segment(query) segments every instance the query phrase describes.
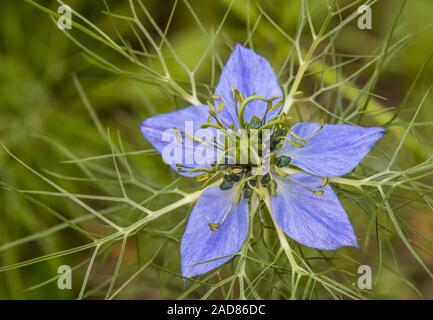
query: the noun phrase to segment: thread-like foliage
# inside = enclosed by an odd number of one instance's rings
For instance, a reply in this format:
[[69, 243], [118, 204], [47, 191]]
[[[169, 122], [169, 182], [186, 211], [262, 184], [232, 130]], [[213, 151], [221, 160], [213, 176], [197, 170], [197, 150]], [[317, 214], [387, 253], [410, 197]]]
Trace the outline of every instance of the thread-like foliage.
[[[284, 92], [284, 110], [294, 116], [294, 122], [309, 121], [384, 126], [388, 130], [385, 138], [351, 175], [330, 181], [346, 208], [360, 241], [360, 249], [343, 249], [333, 252], [324, 252], [302, 247], [284, 235], [265, 212], [255, 212], [248, 238], [238, 255], [226, 265], [200, 278], [183, 279], [180, 273], [179, 244], [189, 212], [202, 191], [200, 184], [173, 175], [150, 145], [147, 150], [137, 127], [143, 118], [125, 120], [127, 125], [117, 126], [116, 119], [102, 120], [79, 73], [63, 86], [70, 86], [81, 100], [76, 117], [87, 117], [80, 111], [85, 109], [93, 123], [92, 136], [104, 152], [96, 153], [82, 140], [78, 149], [57, 141], [55, 136], [39, 135], [32, 137], [51, 150], [61, 166], [35, 167], [8, 142], [1, 148], [10, 161], [47, 187], [38, 189], [21, 189], [20, 182], [1, 177], [2, 197], [5, 202], [13, 195], [31, 206], [25, 215], [53, 216], [57, 222], [26, 235], [0, 242], [0, 253], [27, 252], [2, 263], [0, 275], [30, 273], [40, 265], [51, 266], [45, 276], [46, 281], [25, 284], [26, 292], [36, 295], [50, 286], [55, 286], [60, 275], [56, 271], [57, 265], [66, 264], [72, 267], [74, 283], [71, 298], [130, 298], [321, 299], [366, 299], [392, 293], [375, 291], [381, 281], [392, 278], [407, 289], [409, 297], [423, 297], [424, 293], [401, 268], [402, 256], [418, 266], [432, 282], [433, 276], [426, 261], [431, 257], [431, 241], [409, 222], [406, 213], [433, 209], [431, 176], [433, 164], [431, 160], [432, 149], [421, 133], [433, 124], [424, 120], [424, 110], [431, 99], [428, 87], [420, 97], [414, 89], [429, 62], [425, 62], [398, 105], [390, 108], [376, 90], [385, 71], [424, 30], [402, 36], [399, 20], [406, 4], [403, 0], [381, 43], [367, 54], [352, 53], [341, 49], [339, 42], [348, 29], [355, 33], [359, 6], [368, 5], [375, 11], [376, 0], [330, 1], [282, 1], [269, 7], [260, 1], [222, 1], [215, 5], [206, 3], [205, 8], [217, 7], [209, 24], [208, 13], [199, 11], [194, 1], [173, 1], [170, 8], [164, 9], [162, 18], [154, 15], [155, 3], [139, 0], [130, 0], [117, 7], [104, 0], [102, 8], [103, 21], [98, 26], [92, 16], [85, 16], [73, 7], [73, 28], [62, 32], [81, 53], [80, 61], [87, 61], [90, 70], [94, 69], [137, 94], [144, 117], [191, 104], [205, 104], [212, 93], [227, 55], [237, 41], [267, 57], [274, 65]], [[177, 40], [178, 16], [193, 22], [195, 40], [187, 45]], [[370, 265], [374, 275], [372, 291], [357, 287], [359, 265]], [[27, 6], [45, 13], [44, 18], [53, 20], [53, 29], [59, 16], [54, 6], [45, 6], [34, 0], [26, 0]], [[237, 30], [226, 28], [226, 24], [233, 20], [241, 27]], [[33, 253], [22, 248], [42, 247]], [[193, 59], [187, 54], [194, 50]]]

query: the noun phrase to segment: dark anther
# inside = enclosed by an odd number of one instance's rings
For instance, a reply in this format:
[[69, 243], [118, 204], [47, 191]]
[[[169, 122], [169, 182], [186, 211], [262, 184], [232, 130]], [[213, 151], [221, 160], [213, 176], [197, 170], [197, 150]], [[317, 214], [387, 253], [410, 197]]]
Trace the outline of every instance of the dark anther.
[[286, 167], [290, 164], [292, 159], [290, 157], [286, 156], [280, 156], [275, 159], [275, 164], [276, 166], [281, 168]]
[[260, 128], [262, 124], [261, 125], [261, 121], [258, 117], [254, 116], [253, 116], [249, 125], [250, 128], [253, 129], [258, 129]]
[[250, 187], [246, 186], [243, 190], [243, 195], [244, 199], [250, 199], [252, 197], [253, 191]]
[[236, 182], [240, 181], [240, 176], [235, 174], [231, 174], [228, 176], [228, 180], [233, 181], [231, 182]]
[[268, 186], [271, 179], [270, 175], [268, 174], [267, 174], [263, 176], [261, 180], [261, 183], [263, 187], [267, 187]]
[[279, 139], [285, 137], [286, 135], [287, 134], [285, 129], [281, 128], [277, 128], [276, 131], [275, 129], [271, 136], [272, 138]]
[[283, 140], [287, 133], [285, 129], [281, 128], [277, 128], [272, 134], [271, 136], [270, 147], [271, 151], [275, 151]]
[[229, 180], [225, 180], [224, 178], [224, 181], [219, 185], [221, 186], [219, 186], [221, 190], [228, 190], [232, 188], [233, 186], [233, 182]]

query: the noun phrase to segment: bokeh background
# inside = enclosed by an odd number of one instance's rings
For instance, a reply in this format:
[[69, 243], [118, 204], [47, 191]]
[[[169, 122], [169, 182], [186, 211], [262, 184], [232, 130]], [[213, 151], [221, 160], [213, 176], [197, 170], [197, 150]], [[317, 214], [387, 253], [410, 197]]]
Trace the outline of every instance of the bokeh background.
[[[2, 0], [0, 6], [0, 140], [17, 158], [72, 193], [98, 195], [107, 189], [113, 192], [115, 176], [110, 158], [87, 162], [85, 167], [64, 161], [111, 154], [111, 149], [100, 129], [119, 144], [119, 136], [124, 150], [139, 151], [129, 159], [137, 182], [159, 191], [177, 178], [156, 154], [139, 152], [149, 148], [139, 132], [140, 122], [149, 116], [184, 106], [188, 103], [146, 80], [113, 73], [98, 67], [85, 51], [63, 33], [48, 14], [25, 1]], [[29, 198], [17, 190], [54, 191], [41, 179], [0, 148], [0, 180], [3, 184], [0, 189], [0, 268], [83, 244], [86, 239], [74, 230], [58, 226], [59, 222], [41, 203], [73, 220], [87, 213], [68, 198], [35, 193]], [[416, 0], [406, 4], [393, 39], [417, 34], [386, 66], [378, 82], [376, 93], [388, 100], [381, 100], [382, 105], [391, 109], [401, 102], [422, 66], [433, 51], [433, 31], [431, 27], [433, 4], [432, 0]], [[72, 290], [59, 290], [55, 281], [44, 283], [57, 275], [57, 269], [60, 264], [77, 265], [89, 258], [89, 251], [71, 254], [0, 272], [0, 299], [27, 299], [31, 298], [54, 299], [77, 298], [86, 264], [74, 271]], [[209, 35], [216, 30], [227, 11], [230, 1], [193, 1], [179, 2], [166, 37], [186, 64], [193, 67], [209, 44]], [[295, 34], [300, 5], [298, 0], [282, 1], [236, 1], [226, 19], [213, 50], [219, 50], [223, 62], [235, 42], [245, 43], [248, 36], [248, 12], [253, 19], [258, 4], [287, 34]], [[374, 289], [373, 298], [419, 298], [412, 284], [427, 298], [433, 298], [433, 281], [416, 262], [396, 236], [393, 250], [390, 254], [385, 243], [381, 257], [384, 265], [398, 263], [402, 277], [383, 269]], [[166, 270], [178, 272], [178, 243], [174, 240], [172, 245], [164, 248], [150, 267], [137, 277], [118, 297], [140, 299], [177, 298], [183, 291], [183, 281]], [[375, 53], [387, 36], [402, 2], [395, 0], [379, 0], [373, 9], [373, 29], [360, 31], [354, 23], [347, 25], [337, 41], [338, 50], [349, 54], [368, 55]], [[103, 1], [72, 0], [67, 3], [114, 39], [122, 37], [138, 48], [137, 38], [126, 23], [118, 23], [116, 29]], [[267, 57], [275, 67], [281, 66], [287, 50], [287, 42], [267, 23], [260, 23], [254, 34], [254, 43], [258, 51]], [[428, 248], [433, 237], [433, 213], [429, 207], [406, 207], [400, 212], [410, 224], [427, 239], [418, 252], [428, 267], [433, 268], [433, 259]], [[126, 58], [79, 31], [74, 31], [84, 47], [96, 52], [120, 68], [138, 75], [141, 71]], [[104, 298], [104, 290], [98, 291], [114, 268], [119, 250], [117, 243], [103, 257], [90, 281], [88, 297]], [[151, 249], [157, 236], [145, 230], [136, 235], [125, 250], [125, 266], [137, 271], [137, 261], [145, 260], [147, 252], [140, 251], [143, 242]], [[402, 119], [409, 120], [420, 100], [432, 84], [433, 64], [429, 64], [416, 83], [408, 106], [401, 114]], [[163, 29], [169, 20], [174, 1], [146, 1], [145, 5], [157, 24]], [[129, 208], [115, 207], [92, 197], [85, 202], [98, 210], [114, 210], [119, 223], [127, 223], [137, 217]], [[218, 78], [219, 70], [212, 70], [207, 60], [196, 74], [197, 83], [211, 85]], [[131, 13], [128, 1], [106, 0], [112, 13]], [[418, 121], [433, 121], [433, 101], [429, 96]], [[79, 225], [93, 233], [105, 233], [104, 226], [93, 219]], [[156, 208], [179, 197], [171, 193], [148, 203], [150, 207]], [[132, 184], [130, 194], [139, 201], [153, 194]], [[56, 13], [58, 1], [35, 1]], [[180, 83], [188, 78], [173, 64], [171, 68]], [[95, 126], [84, 95], [99, 119], [101, 127]], [[412, 165], [418, 160], [409, 153], [400, 165]], [[183, 190], [195, 190], [194, 182], [181, 180]], [[431, 145], [431, 131], [426, 130], [422, 139]], [[200, 20], [198, 25], [188, 6], [192, 7]], [[183, 219], [188, 210], [184, 209], [178, 219]], [[160, 224], [170, 226], [170, 218]], [[183, 227], [175, 233], [180, 238]], [[142, 20], [151, 29], [149, 22]]]

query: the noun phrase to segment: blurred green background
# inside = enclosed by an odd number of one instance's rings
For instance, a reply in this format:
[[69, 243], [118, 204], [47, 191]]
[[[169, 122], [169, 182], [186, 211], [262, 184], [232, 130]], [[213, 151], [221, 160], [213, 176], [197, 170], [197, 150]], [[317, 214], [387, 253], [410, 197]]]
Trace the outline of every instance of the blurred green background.
[[[117, 75], [97, 67], [80, 48], [60, 31], [50, 16], [25, 1], [2, 0], [0, 5], [0, 141], [15, 155], [31, 167], [41, 172], [70, 192], [95, 195], [114, 188], [111, 184], [113, 177], [110, 159], [96, 163], [91, 174], [96, 175], [92, 181], [81, 166], [61, 162], [68, 159], [111, 154], [110, 146], [99, 132], [73, 80], [76, 75], [105, 132], [108, 128], [115, 141], [119, 133], [124, 148], [129, 151], [149, 149], [139, 130], [140, 122], [149, 116], [189, 104], [178, 97], [173, 98], [166, 90], [126, 75]], [[70, 229], [52, 230], [60, 222], [39, 205], [4, 184], [20, 190], [51, 190], [47, 184], [0, 148], [0, 181], [4, 183], [0, 191], [0, 267], [87, 243], [80, 234]], [[399, 104], [422, 66], [433, 51], [433, 28], [428, 28], [432, 21], [433, 4], [431, 0], [408, 1], [393, 39], [424, 30], [389, 63], [379, 81], [376, 93], [387, 98], [382, 104], [391, 108]], [[210, 34], [217, 29], [227, 10], [230, 1], [188, 1], [202, 23], [200, 27], [185, 2], [179, 1], [166, 37], [187, 66], [194, 66], [209, 45]], [[62, 264], [75, 265], [89, 258], [89, 252], [79, 252], [74, 254], [0, 273], [0, 299], [41, 298], [45, 299], [76, 298], [86, 266], [74, 271], [73, 290], [59, 290], [54, 281], [34, 290], [26, 290], [57, 275], [57, 267]], [[235, 42], [246, 43], [248, 21], [246, 11], [253, 17], [258, 11], [257, 4], [289, 34], [295, 34], [299, 10], [299, 0], [282, 1], [236, 1], [227, 17], [215, 46], [224, 62]], [[337, 41], [339, 52], [363, 55], [373, 54], [384, 40], [400, 7], [400, 0], [381, 0], [373, 7], [373, 29], [360, 31], [354, 22], [347, 26]], [[119, 297], [126, 298], [176, 298], [182, 291], [182, 281], [167, 275], [154, 266], [133, 282]], [[119, 35], [138, 48], [137, 38], [126, 23], [118, 23], [115, 29], [103, 1], [74, 0], [66, 2], [114, 39], [119, 40]], [[156, 155], [140, 154], [132, 157], [134, 175], [138, 181], [158, 190], [177, 178]], [[269, 59], [275, 68], [282, 65], [287, 49], [287, 41], [263, 19], [254, 33], [254, 43], [258, 51]], [[427, 298], [433, 298], [433, 282], [396, 239], [396, 252], [404, 278], [417, 286]], [[375, 298], [417, 298], [416, 293], [399, 278], [383, 269], [380, 279], [375, 285]], [[131, 61], [79, 31], [71, 30], [84, 45], [122, 69], [138, 75], [141, 71]], [[421, 207], [417, 209], [409, 207], [402, 213], [412, 225], [427, 238], [433, 239], [433, 211]], [[85, 211], [68, 199], [37, 194], [33, 197], [70, 219], [82, 216]], [[432, 84], [433, 65], [429, 64], [413, 90], [414, 108], [408, 107], [400, 114], [403, 119], [409, 120], [420, 99]], [[169, 19], [174, 1], [143, 1], [157, 24], [163, 29]], [[118, 247], [104, 257], [88, 288], [94, 288], [103, 283], [115, 264]], [[174, 244], [158, 257], [159, 266], [178, 271], [178, 244]], [[214, 85], [220, 70], [212, 71], [207, 60], [194, 77], [201, 86]], [[140, 236], [151, 243], [152, 235], [137, 234], [137, 245], [128, 246], [124, 260], [133, 265], [139, 248]], [[108, 4], [112, 13], [130, 14], [129, 2], [109, 0]], [[433, 121], [433, 99], [429, 98], [421, 113], [421, 121]], [[128, 223], [135, 215], [122, 207], [119, 211], [119, 222]], [[104, 202], [91, 199], [86, 202], [99, 211], [112, 207]], [[93, 232], [104, 233], [104, 227], [91, 221], [82, 225]], [[188, 78], [168, 59], [175, 77], [180, 83]], [[132, 187], [130, 195], [139, 201], [147, 197], [146, 192]], [[59, 2], [38, 0], [40, 4], [56, 13]], [[419, 250], [429, 268], [433, 268], [433, 257]], [[182, 181], [184, 189], [193, 190], [195, 186], [192, 181]], [[393, 254], [383, 253], [384, 264], [393, 262]], [[169, 201], [164, 198], [150, 203], [156, 208]], [[96, 289], [89, 297], [104, 298]], [[424, 139], [431, 142], [431, 131], [426, 131]], [[414, 158], [407, 156], [408, 165], [413, 165]], [[48, 236], [41, 236], [47, 229], [52, 231]], [[175, 199], [176, 195], [168, 194], [168, 199]], [[31, 241], [31, 235], [37, 235], [36, 241]], [[159, 37], [153, 28], [153, 36]], [[75, 179], [81, 175], [87, 179]], [[149, 22], [142, 20], [151, 29]]]

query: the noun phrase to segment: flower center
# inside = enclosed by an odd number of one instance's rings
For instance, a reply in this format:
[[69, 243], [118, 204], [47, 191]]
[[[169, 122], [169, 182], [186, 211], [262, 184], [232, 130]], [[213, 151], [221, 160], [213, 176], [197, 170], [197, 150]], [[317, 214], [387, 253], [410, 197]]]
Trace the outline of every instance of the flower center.
[[[291, 130], [291, 125], [289, 121], [291, 117], [278, 111], [284, 102], [280, 97], [266, 98], [254, 94], [246, 98], [237, 89], [232, 88], [233, 99], [235, 104], [236, 116], [229, 113], [223, 113], [224, 107], [224, 100], [219, 96], [214, 94], [208, 102], [209, 108], [208, 121], [201, 124], [200, 128], [215, 128], [217, 133], [222, 135], [213, 138], [213, 147], [221, 152], [216, 161], [209, 167], [201, 167], [187, 168], [181, 165], [177, 166], [179, 171], [183, 170], [190, 173], [199, 172], [195, 179], [207, 185], [213, 181], [222, 177], [222, 181], [219, 186], [223, 190], [229, 190], [236, 187], [238, 203], [242, 198], [249, 201], [255, 193], [262, 199], [263, 194], [262, 190], [266, 188], [271, 196], [276, 196], [278, 186], [274, 178], [278, 176], [288, 179], [319, 196], [323, 194], [322, 188], [328, 183], [327, 177], [320, 188], [302, 185], [287, 174], [283, 169], [291, 167], [292, 159], [288, 156], [276, 154], [284, 144], [288, 143], [297, 148], [303, 148], [311, 137], [318, 132], [313, 132], [308, 138], [301, 137]], [[260, 119], [256, 114], [245, 120], [246, 108], [251, 108], [255, 102], [266, 103], [266, 109]], [[226, 218], [225, 214], [222, 221], [208, 224], [211, 230], [216, 231]], [[186, 137], [202, 144], [205, 143], [196, 137]], [[229, 123], [228, 114], [235, 123]]]

